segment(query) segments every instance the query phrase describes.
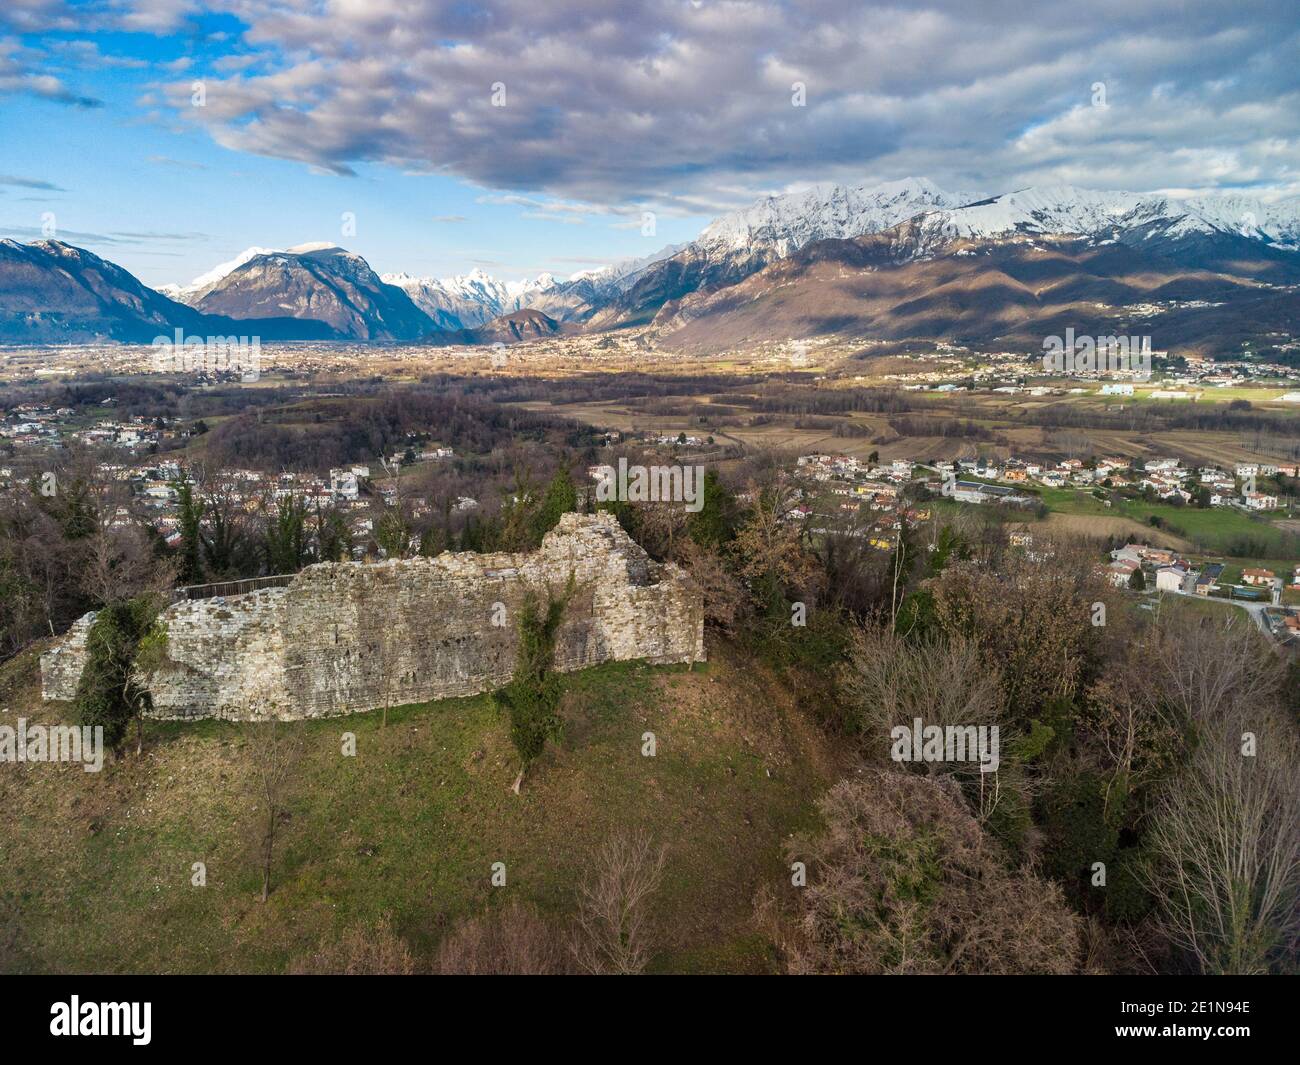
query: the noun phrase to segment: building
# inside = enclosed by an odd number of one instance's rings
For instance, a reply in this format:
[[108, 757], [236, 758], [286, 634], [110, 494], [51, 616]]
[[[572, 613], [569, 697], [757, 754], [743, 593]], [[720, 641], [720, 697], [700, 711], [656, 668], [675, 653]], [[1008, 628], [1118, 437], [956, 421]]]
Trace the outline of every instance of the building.
[[951, 496], [959, 501], [979, 504], [992, 501], [1020, 505], [1025, 505], [1033, 502], [1032, 497], [1017, 493], [1011, 487], [985, 484], [979, 482], [957, 481]]
[[1129, 586], [1133, 573], [1140, 570], [1140, 563], [1130, 560], [1117, 560], [1109, 564], [1106, 568], [1107, 577], [1114, 586], [1126, 588]]
[[1206, 596], [1217, 587], [1217, 579], [1222, 573], [1224, 568], [1223, 564], [1213, 563], [1204, 566], [1195, 583], [1195, 594]]
[[1180, 592], [1189, 571], [1178, 565], [1165, 565], [1156, 570], [1156, 589], [1161, 592]]

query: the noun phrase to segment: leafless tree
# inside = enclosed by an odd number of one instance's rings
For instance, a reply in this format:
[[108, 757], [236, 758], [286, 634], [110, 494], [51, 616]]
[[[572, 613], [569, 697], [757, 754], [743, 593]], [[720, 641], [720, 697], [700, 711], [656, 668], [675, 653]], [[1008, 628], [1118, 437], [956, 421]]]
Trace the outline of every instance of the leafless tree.
[[634, 975], [642, 972], [650, 958], [651, 946], [649, 904], [661, 884], [666, 856], [665, 847], [655, 847], [649, 834], [642, 830], [608, 839], [596, 852], [590, 875], [580, 884], [578, 891], [578, 910], [571, 948], [583, 972], [595, 974]]
[[562, 934], [539, 914], [535, 908], [513, 900], [497, 913], [462, 919], [449, 934], [439, 949], [437, 972], [449, 975], [549, 975], [571, 973], [574, 969], [574, 961]]
[[749, 597], [744, 586], [728, 566], [721, 553], [714, 548], [701, 546], [688, 538], [681, 538], [675, 549], [676, 557], [686, 568], [702, 595], [706, 620], [726, 632], [733, 631], [738, 622], [748, 616], [750, 609]]
[[145, 595], [152, 597], [163, 597], [175, 584], [176, 568], [173, 560], [155, 558], [145, 532], [137, 526], [101, 526], [97, 533], [86, 539], [82, 583], [84, 593], [100, 607], [114, 601]]
[[1159, 904], [1159, 928], [1170, 942], [1185, 951], [1206, 974], [1262, 974], [1283, 958], [1294, 958], [1300, 933], [1300, 753], [1293, 722], [1263, 700], [1252, 703], [1227, 701], [1215, 707], [1196, 706], [1197, 743], [1189, 766], [1157, 796], [1147, 840], [1155, 859], [1144, 874], [1146, 885]]
[[962, 973], [966, 974], [1067, 973], [1076, 970], [1080, 955], [1079, 919], [1071, 913], [1058, 886], [1026, 871], [1009, 872], [969, 811], [954, 780], [866, 769], [861, 775], [835, 785], [819, 804], [826, 830], [815, 838], [790, 841], [788, 856], [806, 863], [808, 882], [798, 893], [799, 916], [795, 928], [775, 942], [784, 947], [788, 968], [792, 973], [877, 974]]
[[1213, 621], [1179, 612], [1163, 617], [1155, 633], [1154, 660], [1158, 665], [1160, 687], [1171, 704], [1189, 722], [1214, 720], [1219, 710], [1226, 712], [1242, 703], [1257, 704], [1273, 701], [1282, 680], [1282, 664], [1270, 653], [1262, 637], [1247, 614], [1233, 611]]
[[999, 725], [1002, 715], [1001, 675], [997, 668], [984, 663], [977, 643], [961, 636], [908, 641], [884, 627], [863, 629], [855, 634], [844, 684], [845, 693], [853, 702], [863, 736], [872, 752], [888, 751], [890, 729], [901, 724], [910, 728], [915, 717], [934, 725]]
[[261, 807], [259, 854], [263, 872], [261, 902], [267, 902], [271, 889], [271, 873], [277, 825], [284, 811], [293, 775], [301, 759], [303, 744], [300, 730], [273, 719], [258, 726], [251, 740], [251, 764], [257, 800]]

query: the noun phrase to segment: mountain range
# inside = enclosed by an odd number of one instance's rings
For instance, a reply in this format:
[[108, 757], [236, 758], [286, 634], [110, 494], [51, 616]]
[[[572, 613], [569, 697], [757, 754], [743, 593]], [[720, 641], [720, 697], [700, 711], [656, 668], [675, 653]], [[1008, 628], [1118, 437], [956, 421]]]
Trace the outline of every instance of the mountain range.
[[1137, 303], [1165, 303], [1154, 322], [1181, 343], [1221, 349], [1249, 329], [1294, 332], [1300, 276], [1300, 200], [1269, 202], [1237, 194], [1188, 198], [1054, 186], [1024, 189], [990, 198], [947, 192], [922, 178], [871, 186], [823, 185], [761, 201], [716, 219], [692, 242], [560, 280], [547, 273], [523, 282], [503, 282], [479, 270], [451, 279], [375, 273], [362, 257], [330, 243], [308, 244], [285, 249], [251, 248], [187, 284], [149, 289], [120, 267], [59, 241], [0, 242], [0, 341], [146, 340], [171, 328], [256, 331], [265, 338], [452, 343], [507, 343], [567, 331], [649, 326], [667, 343], [708, 352], [754, 340], [840, 333], [985, 342], [1032, 339], [1056, 321], [1123, 323]]

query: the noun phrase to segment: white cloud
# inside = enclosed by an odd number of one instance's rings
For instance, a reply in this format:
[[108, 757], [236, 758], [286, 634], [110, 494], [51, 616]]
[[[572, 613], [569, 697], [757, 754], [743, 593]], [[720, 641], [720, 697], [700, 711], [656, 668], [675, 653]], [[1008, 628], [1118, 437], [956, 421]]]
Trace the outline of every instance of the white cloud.
[[[1084, 12], [1067, 0], [1032, 5], [941, 0], [870, 8], [813, 0], [795, 5], [757, 0], [633, 0], [614, 6], [582, 0], [492, 0], [476, 5], [359, 0], [312, 4], [273, 0], [216, 0], [247, 24], [238, 54], [260, 53], [260, 70], [207, 79], [207, 107], [191, 108], [189, 81], [167, 87], [178, 114], [205, 127], [225, 146], [347, 174], [359, 162], [377, 161], [410, 171], [452, 174], [489, 188], [538, 190], [553, 198], [520, 206], [565, 219], [590, 217], [574, 206], [595, 204], [610, 212], [715, 210], [790, 184], [927, 174], [943, 185], [995, 192], [1041, 180], [1142, 189], [1253, 184], [1291, 186], [1300, 172], [1300, 20], [1293, 5], [1257, 2], [1228, 5], [1201, 0], [1097, 1]], [[182, 17], [187, 4], [150, 0], [135, 7], [135, 18], [160, 24]], [[807, 107], [791, 106], [793, 81], [806, 84]], [[1107, 108], [1092, 107], [1095, 83], [1105, 85]], [[494, 106], [494, 86], [504, 87], [505, 106]]]

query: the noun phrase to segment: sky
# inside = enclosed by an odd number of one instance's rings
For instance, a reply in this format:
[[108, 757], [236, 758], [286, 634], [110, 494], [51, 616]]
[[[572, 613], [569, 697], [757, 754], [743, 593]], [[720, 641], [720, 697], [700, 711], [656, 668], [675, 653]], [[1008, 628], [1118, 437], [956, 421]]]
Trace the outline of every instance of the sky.
[[767, 196], [826, 182], [862, 184], [922, 175], [944, 187], [991, 195], [1039, 183], [1171, 193], [1245, 191], [1272, 198], [1300, 195], [1300, 3], [1295, 0], [1038, 0], [903, 0], [890, 4], [724, 0], [210, 0], [0, 0], [0, 235], [28, 241], [48, 232], [121, 264], [147, 283], [185, 282], [245, 249], [331, 240], [365, 256], [376, 270], [444, 277], [477, 268], [505, 279], [569, 274], [691, 239], [715, 216]]

